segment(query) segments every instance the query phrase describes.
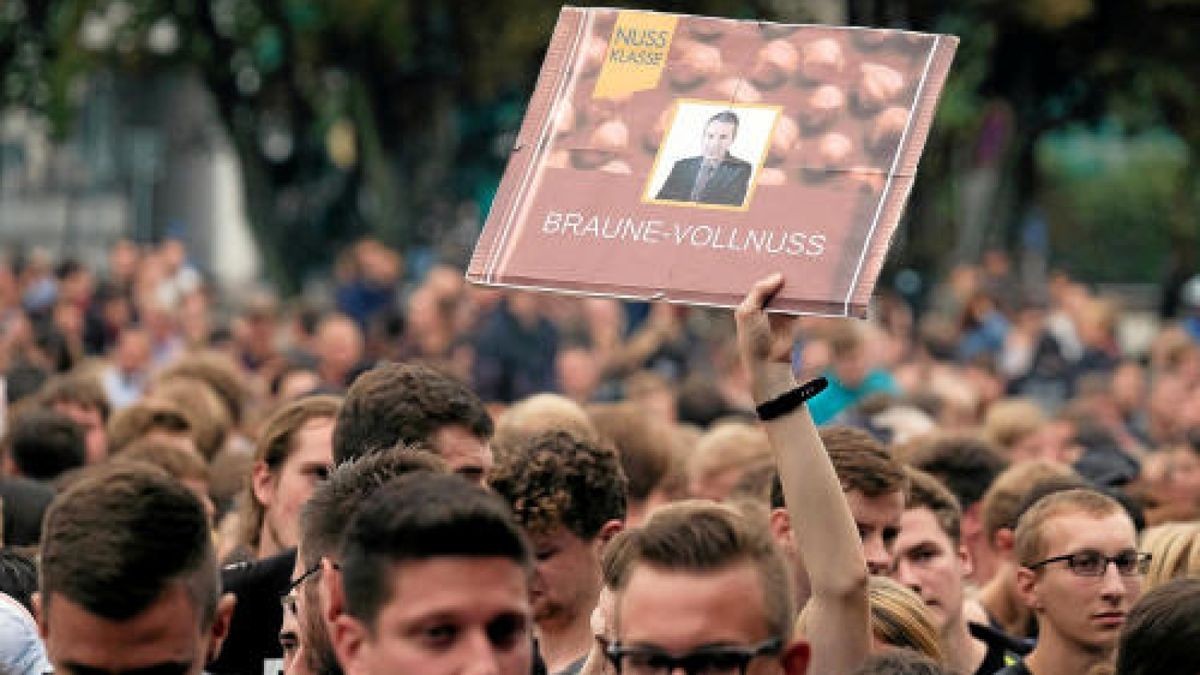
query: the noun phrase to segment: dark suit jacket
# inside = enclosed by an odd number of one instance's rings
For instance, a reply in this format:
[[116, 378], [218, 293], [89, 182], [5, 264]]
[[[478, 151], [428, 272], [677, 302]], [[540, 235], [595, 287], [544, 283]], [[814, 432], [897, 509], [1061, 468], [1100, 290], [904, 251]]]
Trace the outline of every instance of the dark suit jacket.
[[[745, 199], [752, 170], [751, 164], [727, 153], [707, 183], [696, 201], [699, 203], [741, 206]], [[677, 161], [659, 192], [656, 198], [661, 200], [692, 201], [691, 196], [703, 158], [698, 156]]]

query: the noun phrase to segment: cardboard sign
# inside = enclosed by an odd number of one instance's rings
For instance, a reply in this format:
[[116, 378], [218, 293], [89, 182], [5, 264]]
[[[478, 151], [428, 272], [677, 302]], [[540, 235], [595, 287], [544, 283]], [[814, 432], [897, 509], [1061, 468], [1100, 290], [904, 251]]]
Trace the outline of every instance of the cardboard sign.
[[778, 270], [788, 279], [770, 310], [838, 316], [863, 316], [912, 183], [940, 91], [958, 42], [953, 36], [876, 29], [785, 25], [637, 11], [564, 7], [498, 193], [466, 274], [469, 280], [482, 284], [728, 307], [737, 305], [755, 279]]

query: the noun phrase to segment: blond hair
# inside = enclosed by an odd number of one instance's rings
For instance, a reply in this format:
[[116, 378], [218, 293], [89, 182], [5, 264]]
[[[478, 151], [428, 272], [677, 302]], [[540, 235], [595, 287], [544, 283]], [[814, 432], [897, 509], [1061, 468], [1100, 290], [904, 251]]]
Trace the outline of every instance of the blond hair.
[[1115, 513], [1125, 514], [1122, 506], [1112, 498], [1096, 490], [1087, 488], [1075, 488], [1052, 493], [1041, 498], [1020, 516], [1015, 532], [1014, 557], [1019, 564], [1027, 567], [1037, 563], [1046, 555], [1047, 543], [1042, 536], [1047, 522], [1062, 515], [1079, 513], [1095, 517], [1103, 517]]
[[990, 406], [984, 418], [982, 434], [985, 439], [1006, 453], [1010, 452], [1013, 448], [1044, 425], [1047, 420], [1040, 407], [1031, 400], [1023, 398], [1008, 398], [996, 402]]
[[[868, 594], [872, 635], [879, 641], [890, 646], [913, 650], [941, 663], [944, 657], [936, 628], [924, 602], [915, 592], [888, 577], [873, 575], [869, 577]], [[807, 605], [798, 618], [795, 634], [802, 638], [811, 617], [811, 605]]]
[[492, 446], [497, 455], [503, 455], [530, 439], [543, 433], [554, 431], [564, 431], [576, 439], [595, 444], [599, 439], [599, 434], [585, 410], [572, 400], [557, 394], [541, 393], [524, 399], [506, 410], [497, 421]]
[[1176, 578], [1200, 578], [1200, 522], [1188, 522], [1184, 523], [1169, 523], [1149, 528], [1142, 533], [1141, 550], [1151, 554], [1150, 566], [1145, 577], [1143, 588], [1147, 591]]
[[726, 423], [712, 429], [701, 436], [694, 450], [687, 458], [686, 469], [689, 480], [693, 482], [711, 479], [730, 470], [747, 467], [765, 462], [772, 462], [773, 456], [771, 446], [763, 429], [743, 423]]

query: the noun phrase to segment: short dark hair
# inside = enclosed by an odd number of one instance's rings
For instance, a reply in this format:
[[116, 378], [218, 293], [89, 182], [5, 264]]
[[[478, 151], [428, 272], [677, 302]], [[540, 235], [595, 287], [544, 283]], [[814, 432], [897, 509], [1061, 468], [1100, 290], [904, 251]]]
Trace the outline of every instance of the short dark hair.
[[[892, 457], [884, 446], [866, 431], [846, 426], [828, 426], [820, 429], [819, 434], [844, 492], [857, 491], [871, 499], [896, 492], [906, 492], [908, 488], [908, 479], [902, 464]], [[780, 478], [776, 476], [772, 484], [770, 497], [772, 508], [781, 508], [785, 506]]]
[[355, 515], [347, 531], [341, 565], [347, 613], [372, 627], [382, 606], [388, 601], [391, 591], [390, 572], [399, 564], [442, 557], [502, 558], [513, 561], [531, 575], [533, 566], [531, 549], [506, 504], [497, 496], [455, 475], [407, 475], [392, 481], [369, 496]]
[[976, 436], [967, 434], [934, 435], [928, 442], [917, 445], [908, 462], [914, 467], [932, 475], [944, 484], [956, 497], [962, 509], [969, 509], [981, 500], [996, 478], [1009, 465], [1003, 455], [990, 443]]
[[86, 448], [82, 428], [66, 415], [49, 409], [32, 408], [17, 415], [13, 421], [9, 436], [8, 448], [14, 463], [22, 475], [35, 480], [50, 481], [67, 471], [83, 466], [85, 462]]
[[93, 614], [113, 621], [124, 621], [141, 613], [157, 600], [170, 582], [184, 582], [201, 625], [209, 626], [215, 614], [219, 586], [218, 573], [207, 516], [200, 502], [188, 489], [156, 468], [136, 462], [99, 467], [88, 472], [55, 500], [46, 515], [40, 551], [43, 612], [49, 612], [54, 594], [59, 594]]
[[38, 571], [34, 559], [19, 552], [11, 547], [0, 548], [0, 592], [14, 599], [32, 614], [33, 613], [32, 594], [38, 590]]
[[447, 426], [463, 426], [479, 438], [489, 438], [493, 432], [493, 423], [479, 398], [463, 382], [448, 374], [425, 365], [385, 363], [359, 376], [348, 391], [337, 419], [333, 439], [333, 455], [336, 463], [340, 463], [352, 458], [393, 447], [397, 444], [426, 444], [435, 432]]
[[908, 468], [909, 488], [906, 509], [925, 508], [932, 512], [940, 528], [956, 544], [960, 543], [962, 511], [957, 501], [948, 488], [932, 475], [916, 468]]
[[740, 125], [740, 121], [736, 113], [731, 110], [724, 110], [712, 115], [705, 124], [706, 131], [708, 126], [715, 122], [719, 122], [733, 125], [735, 138]]
[[538, 435], [514, 447], [494, 469], [489, 478], [490, 487], [511, 505], [518, 521], [527, 532], [543, 534], [561, 525], [583, 540], [592, 540], [607, 521], [625, 519], [627, 482], [614, 450], [561, 431], [553, 431]]
[[1117, 672], [1123, 675], [1157, 675], [1161, 673], [1200, 673], [1200, 651], [1195, 647], [1200, 641], [1200, 623], [1195, 618], [1200, 615], [1200, 578], [1183, 578], [1174, 580], [1151, 590], [1141, 597], [1131, 610], [1121, 634], [1117, 654]]
[[411, 472], [436, 472], [443, 473], [447, 470], [444, 462], [431, 452], [406, 446], [401, 446], [390, 450], [350, 460], [336, 467], [327, 480], [316, 488], [302, 512], [299, 551], [306, 569], [316, 565], [322, 557], [339, 552], [346, 525], [366, 497], [394, 479]]

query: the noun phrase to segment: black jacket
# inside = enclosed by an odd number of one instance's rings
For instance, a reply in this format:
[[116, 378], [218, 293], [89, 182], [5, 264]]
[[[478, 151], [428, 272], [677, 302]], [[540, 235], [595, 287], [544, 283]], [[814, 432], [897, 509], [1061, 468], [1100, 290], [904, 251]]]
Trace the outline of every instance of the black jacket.
[[[741, 206], [745, 199], [753, 167], [748, 163], [727, 153], [703, 188], [696, 203]], [[677, 161], [659, 192], [656, 198], [661, 200], [692, 201], [691, 194], [695, 185], [703, 158], [698, 156]]]

